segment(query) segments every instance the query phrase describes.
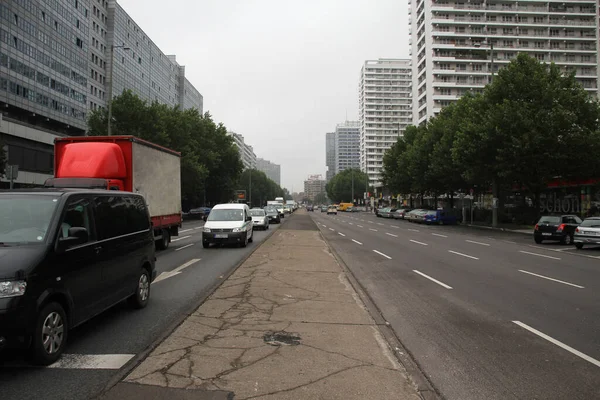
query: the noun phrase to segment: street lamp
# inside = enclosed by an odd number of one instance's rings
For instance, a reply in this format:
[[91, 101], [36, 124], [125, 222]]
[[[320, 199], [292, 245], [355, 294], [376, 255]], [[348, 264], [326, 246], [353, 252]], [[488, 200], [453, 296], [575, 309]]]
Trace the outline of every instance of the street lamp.
[[114, 59], [114, 48], [123, 48], [123, 50], [130, 50], [130, 48], [125, 46], [124, 42], [122, 45], [116, 46], [111, 44], [110, 63], [109, 79], [108, 96], [108, 136], [111, 136], [112, 132], [111, 128], [112, 116], [112, 103], [113, 81]]

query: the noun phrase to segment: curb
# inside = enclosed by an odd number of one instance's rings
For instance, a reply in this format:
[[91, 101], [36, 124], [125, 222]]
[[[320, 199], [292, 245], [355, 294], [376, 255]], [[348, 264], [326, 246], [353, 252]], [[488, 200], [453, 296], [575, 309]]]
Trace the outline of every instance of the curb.
[[461, 224], [461, 226], [478, 229], [484, 229], [498, 231], [507, 232], [516, 234], [520, 234], [529, 236], [533, 234], [527, 233], [505, 228], [496, 228], [487, 226], [468, 224]]
[[442, 400], [441, 396], [422, 370], [412, 355], [404, 346], [379, 309], [349, 268], [319, 229], [317, 228], [320, 236], [326, 244], [331, 253], [344, 271], [350, 283], [366, 307], [368, 312], [375, 322], [384, 339], [388, 342], [390, 349], [398, 361], [405, 369], [408, 377], [416, 387], [418, 395], [424, 400]]
[[[265, 244], [277, 230], [270, 230], [267, 237], [260, 243], [256, 246], [232, 268], [218, 281], [207, 290], [206, 295], [200, 297], [197, 301], [193, 303], [181, 313], [181, 317], [177, 319], [170, 325], [151, 343], [143, 350], [137, 354], [114, 375], [103, 388], [96, 394], [89, 397], [92, 399], [99, 399], [119, 383], [134, 369], [141, 364], [141, 362], [165, 340], [192, 314], [245, 262], [264, 244]], [[280, 222], [280, 228], [286, 222]]]

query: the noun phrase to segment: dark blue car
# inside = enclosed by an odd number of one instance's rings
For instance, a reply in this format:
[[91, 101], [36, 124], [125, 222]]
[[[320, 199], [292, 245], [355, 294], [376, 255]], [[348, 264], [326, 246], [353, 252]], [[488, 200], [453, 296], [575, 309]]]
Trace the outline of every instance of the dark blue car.
[[457, 215], [451, 210], [432, 210], [426, 212], [422, 221], [426, 224], [456, 224], [458, 221]]

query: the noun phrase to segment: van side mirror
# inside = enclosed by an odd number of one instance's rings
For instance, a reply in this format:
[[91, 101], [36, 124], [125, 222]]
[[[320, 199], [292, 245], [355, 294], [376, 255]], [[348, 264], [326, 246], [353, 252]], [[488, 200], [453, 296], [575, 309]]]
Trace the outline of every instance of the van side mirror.
[[247, 222], [252, 221], [252, 217], [251, 216], [247, 216], [246, 219]]
[[89, 240], [89, 234], [86, 228], [82, 227], [71, 227], [68, 231], [68, 237], [59, 238], [58, 245], [59, 250], [64, 251], [70, 247], [85, 243]]

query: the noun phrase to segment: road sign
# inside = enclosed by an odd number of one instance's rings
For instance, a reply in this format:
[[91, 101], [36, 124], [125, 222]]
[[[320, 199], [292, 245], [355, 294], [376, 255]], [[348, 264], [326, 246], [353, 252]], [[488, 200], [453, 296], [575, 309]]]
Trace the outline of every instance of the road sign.
[[236, 198], [236, 200], [241, 201], [245, 201], [246, 199], [246, 191], [244, 190], [237, 190], [235, 194]]

